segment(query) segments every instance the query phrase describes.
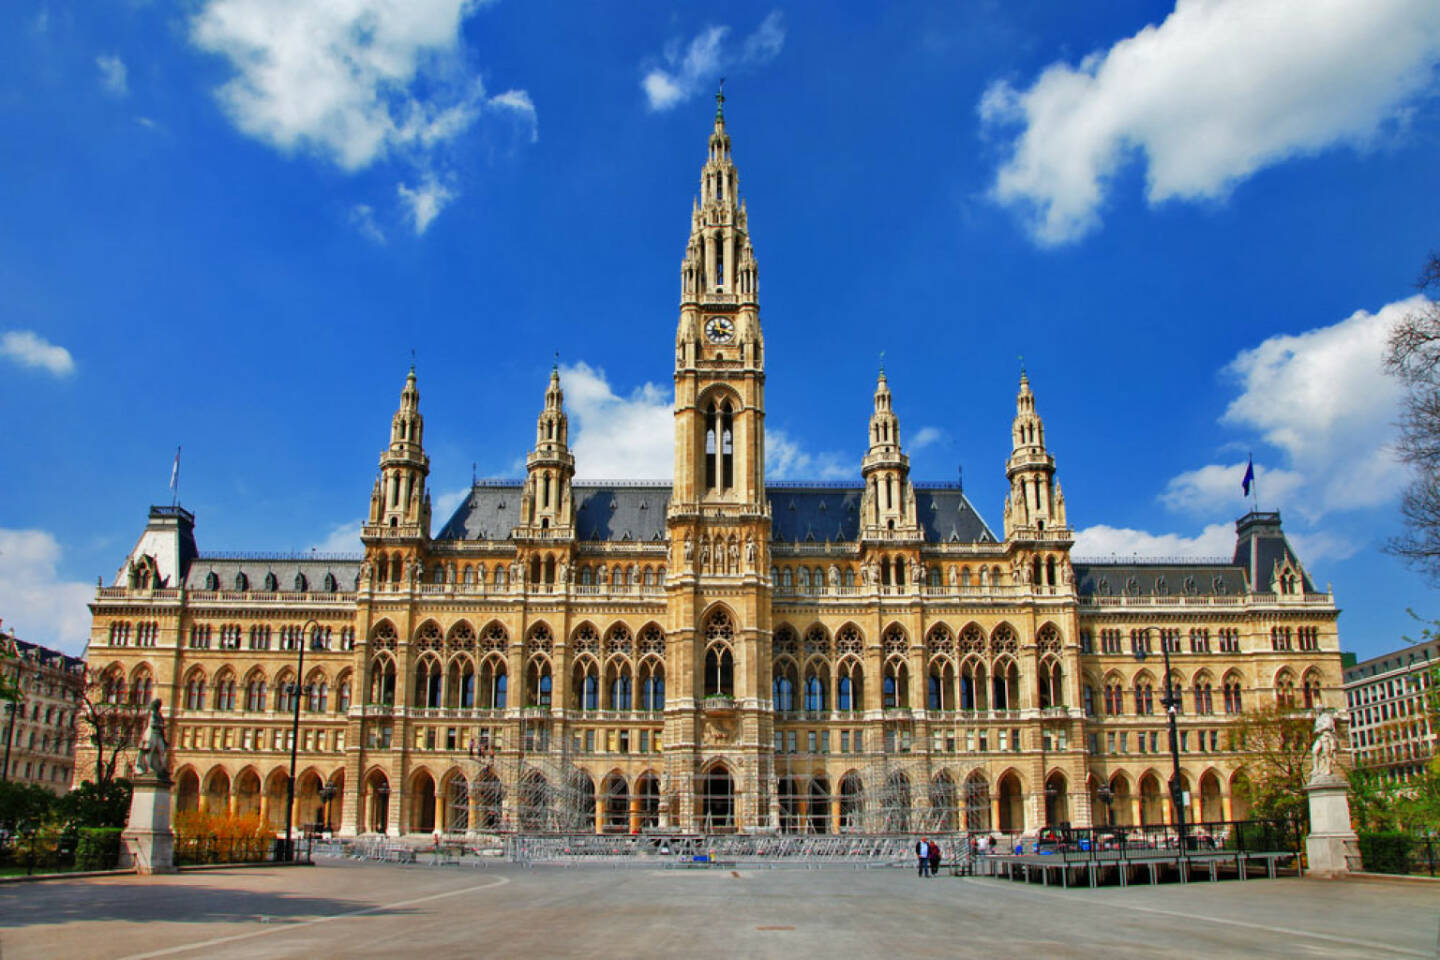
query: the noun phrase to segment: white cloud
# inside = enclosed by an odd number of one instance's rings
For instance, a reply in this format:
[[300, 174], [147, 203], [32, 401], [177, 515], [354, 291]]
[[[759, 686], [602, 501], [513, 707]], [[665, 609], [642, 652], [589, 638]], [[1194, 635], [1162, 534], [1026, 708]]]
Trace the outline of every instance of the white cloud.
[[1386, 123], [1402, 121], [1407, 104], [1433, 83], [1440, 52], [1440, 4], [1427, 0], [1182, 0], [1160, 26], [1150, 26], [1075, 65], [1053, 63], [1024, 91], [1004, 81], [990, 85], [978, 108], [986, 130], [1019, 126], [991, 191], [999, 202], [1023, 209], [1034, 238], [1042, 244], [1070, 243], [1096, 227], [1110, 181], [1125, 162], [1142, 153], [1147, 161], [1147, 200], [1222, 198], [1234, 185], [1266, 166], [1342, 144], [1365, 145]]
[[538, 142], [538, 114], [532, 100], [526, 91], [517, 89], [505, 91], [491, 98], [489, 102], [494, 107], [510, 111], [527, 123], [530, 129], [530, 143]]
[[537, 113], [526, 90], [513, 89], [489, 98], [479, 77], [467, 77], [462, 49], [462, 23], [488, 0], [206, 0], [190, 21], [190, 39], [197, 47], [226, 58], [235, 72], [217, 91], [218, 101], [239, 130], [286, 153], [306, 150], [352, 172], [395, 157], [421, 173], [421, 186], [400, 188], [418, 235], [455, 193], [439, 184], [431, 172], [441, 167], [440, 150], [458, 140], [488, 111], [519, 119], [527, 126], [531, 143], [538, 138]]
[[416, 188], [411, 188], [402, 183], [397, 184], [397, 193], [411, 221], [416, 235], [422, 235], [444, 206], [456, 197], [456, 193], [438, 182], [433, 176], [426, 176]]
[[309, 549], [322, 553], [361, 553], [364, 549], [361, 535], [364, 524], [364, 519], [356, 519], [333, 526], [323, 540], [311, 545]]
[[1232, 524], [1218, 523], [1206, 526], [1199, 534], [1189, 537], [1174, 533], [1154, 534], [1143, 530], [1096, 525], [1078, 531], [1072, 552], [1077, 557], [1099, 559], [1140, 557], [1227, 558], [1233, 556], [1235, 544], [1235, 530]]
[[785, 29], [782, 14], [777, 10], [771, 12], [742, 43], [739, 55], [734, 55], [726, 49], [725, 42], [731, 28], [723, 25], [708, 25], [685, 46], [675, 40], [667, 44], [661, 59], [663, 63], [647, 70], [641, 82], [650, 108], [655, 111], [667, 110], [709, 88], [720, 76], [723, 70], [759, 66], [775, 58], [783, 48]]
[[[1232, 464], [1212, 464], [1179, 474], [1171, 479], [1159, 499], [1169, 509], [1204, 515], [1247, 509], [1242, 484], [1248, 461], [1242, 460]], [[1263, 488], [1267, 504], [1286, 505], [1293, 493], [1303, 487], [1304, 477], [1295, 471], [1268, 467], [1261, 463], [1256, 463], [1256, 490]]]
[[416, 141], [448, 115], [453, 120], [474, 101], [470, 90], [447, 102], [419, 98], [413, 91], [417, 79], [458, 48], [461, 22], [478, 5], [461, 0], [416, 0], [403, 4], [374, 0], [208, 0], [190, 22], [190, 36], [194, 45], [227, 58], [237, 73], [216, 92], [222, 104], [241, 131], [286, 151], [306, 147], [328, 156], [345, 169], [363, 168], [393, 148]]
[[833, 452], [814, 454], [808, 453], [782, 430], [767, 427], [765, 439], [766, 469], [767, 477], [774, 480], [801, 479], [835, 480], [844, 479], [856, 479], [858, 474], [858, 463]]
[[101, 55], [96, 57], [96, 64], [100, 74], [101, 87], [113, 96], [122, 97], [128, 94], [127, 67], [118, 55]]
[[432, 498], [432, 520], [437, 528], [450, 518], [463, 501], [471, 494], [471, 488], [467, 486], [461, 489], [439, 493]]
[[369, 204], [355, 204], [349, 212], [348, 220], [362, 235], [376, 243], [383, 244], [387, 241], [385, 235], [377, 222], [374, 209]]
[[[1391, 448], [1401, 389], [1381, 368], [1388, 333], [1402, 317], [1423, 305], [1424, 299], [1418, 296], [1386, 305], [1376, 312], [1358, 311], [1338, 323], [1299, 334], [1274, 336], [1252, 349], [1241, 352], [1226, 369], [1239, 379], [1243, 392], [1227, 406], [1222, 422], [1258, 430], [1264, 440], [1287, 454], [1289, 466], [1305, 480], [1295, 505], [1314, 513], [1376, 506], [1390, 501], [1404, 485], [1405, 475]], [[1261, 496], [1271, 496], [1262, 486]]]
[[[674, 431], [673, 390], [648, 382], [623, 397], [614, 391], [603, 370], [582, 363], [561, 366], [561, 378], [567, 412], [571, 420], [570, 447], [575, 456], [578, 479], [672, 479], [674, 459]], [[833, 479], [852, 477], [858, 466], [833, 453], [811, 454], [781, 430], [767, 427], [765, 439], [767, 475], [772, 479], [800, 478]]]
[[74, 372], [75, 366], [72, 356], [67, 349], [50, 343], [32, 331], [9, 331], [0, 336], [0, 356], [8, 357], [23, 366], [41, 368], [57, 376], [65, 376]]
[[942, 429], [931, 426], [925, 426], [918, 430], [907, 445], [910, 453], [915, 453], [944, 440], [946, 435]]
[[561, 379], [567, 412], [571, 420], [570, 447], [575, 456], [577, 476], [588, 479], [670, 479], [673, 474], [673, 392], [656, 384], [646, 382], [625, 398], [615, 393], [602, 370], [582, 363], [561, 366]]
[[41, 530], [0, 529], [0, 610], [7, 628], [13, 628], [20, 639], [52, 647], [73, 654], [80, 653], [88, 639], [91, 619], [87, 605], [94, 597], [95, 589], [91, 584], [59, 580], [57, 569], [62, 555], [61, 546], [52, 534]]

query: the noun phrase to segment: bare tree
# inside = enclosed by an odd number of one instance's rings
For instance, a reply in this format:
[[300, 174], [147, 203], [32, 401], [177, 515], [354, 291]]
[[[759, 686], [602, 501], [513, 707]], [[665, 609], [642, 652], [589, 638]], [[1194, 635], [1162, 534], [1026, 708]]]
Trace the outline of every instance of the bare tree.
[[1440, 298], [1440, 253], [1431, 253], [1417, 284], [1428, 301], [1398, 324], [1389, 337], [1385, 359], [1386, 370], [1403, 384], [1407, 394], [1402, 402], [1397, 449], [1398, 458], [1411, 469], [1412, 480], [1402, 495], [1401, 511], [1406, 523], [1405, 532], [1388, 542], [1387, 551], [1403, 559], [1434, 582], [1440, 583]]
[[83, 722], [77, 724], [95, 754], [95, 784], [103, 791], [113, 782], [123, 757], [136, 743], [145, 723], [147, 705], [136, 702], [126, 689], [123, 678], [96, 671], [87, 666], [81, 697]]

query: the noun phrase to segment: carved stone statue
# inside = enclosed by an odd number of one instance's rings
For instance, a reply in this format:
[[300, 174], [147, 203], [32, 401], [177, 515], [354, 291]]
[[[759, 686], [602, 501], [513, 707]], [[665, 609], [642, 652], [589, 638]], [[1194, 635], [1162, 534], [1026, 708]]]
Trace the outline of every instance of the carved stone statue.
[[1313, 765], [1310, 782], [1335, 776], [1334, 765], [1338, 750], [1338, 741], [1335, 729], [1335, 712], [1331, 709], [1323, 708], [1318, 711], [1314, 721], [1314, 731], [1315, 737], [1311, 750]]
[[729, 572], [738, 574], [739, 570], [740, 550], [738, 544], [732, 541], [729, 546]]
[[563, 560], [558, 564], [557, 577], [558, 582], [564, 584], [569, 582], [569, 566], [567, 562]]
[[135, 771], [137, 775], [165, 779], [168, 771], [168, 747], [165, 735], [161, 700], [157, 698], [151, 701], [146, 726], [139, 743]]
[[1066, 559], [1064, 566], [1063, 575], [1063, 581], [1066, 586], [1075, 584], [1075, 573], [1073, 565]]
[[757, 552], [755, 541], [751, 538], [747, 538], [746, 545], [746, 559], [747, 563], [752, 565], [756, 562]]
[[687, 562], [692, 560], [694, 555], [694, 542], [693, 538], [687, 536], [684, 542], [684, 558]]
[[833, 589], [838, 589], [841, 584], [841, 576], [840, 571], [837, 565], [831, 564], [828, 569], [827, 577], [829, 586]]
[[709, 572], [711, 557], [710, 545], [708, 540], [701, 543], [700, 565], [705, 572]]

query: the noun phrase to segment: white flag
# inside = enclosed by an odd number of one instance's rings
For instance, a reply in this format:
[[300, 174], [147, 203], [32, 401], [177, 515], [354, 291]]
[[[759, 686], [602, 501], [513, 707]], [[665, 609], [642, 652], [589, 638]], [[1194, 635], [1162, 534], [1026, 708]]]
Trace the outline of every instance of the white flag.
[[176, 491], [178, 487], [178, 480], [180, 464], [180, 454], [181, 448], [177, 445], [177, 451], [172, 468], [172, 472], [170, 480], [169, 486], [172, 491]]

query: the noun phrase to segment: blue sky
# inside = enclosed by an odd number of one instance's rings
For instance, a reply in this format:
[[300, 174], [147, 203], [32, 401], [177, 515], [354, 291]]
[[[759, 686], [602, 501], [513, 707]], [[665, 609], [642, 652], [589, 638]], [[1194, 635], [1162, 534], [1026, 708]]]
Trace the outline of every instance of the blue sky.
[[881, 350], [917, 480], [963, 480], [983, 517], [999, 527], [1019, 356], [1025, 357], [1083, 555], [1228, 555], [1246, 455], [1255, 453], [1261, 508], [1277, 508], [1312, 575], [1335, 586], [1344, 648], [1377, 654], [1414, 631], [1405, 609], [1440, 617], [1435, 591], [1379, 549], [1398, 529], [1397, 497], [1406, 477], [1388, 452], [1398, 392], [1377, 365], [1388, 325], [1408, 310], [1440, 216], [1434, 158], [1440, 145], [1440, 6], [1411, 0], [1210, 0], [1180, 3], [726, 4], [719, 20], [690, 5], [348, 0], [212, 0], [94, 3], [21, 0], [0, 11], [0, 290], [0, 366], [9, 452], [0, 483], [0, 617], [27, 639], [80, 649], [95, 577], [111, 578], [166, 488], [176, 443], [184, 443], [180, 500], [196, 513], [201, 550], [351, 549], [412, 349], [416, 354], [438, 514], [453, 505], [471, 477], [519, 474], [554, 353], [560, 354], [582, 476], [668, 476], [670, 379], [680, 266], [719, 75], [727, 76], [727, 115], [760, 265], [771, 473], [796, 479], [857, 477]]

